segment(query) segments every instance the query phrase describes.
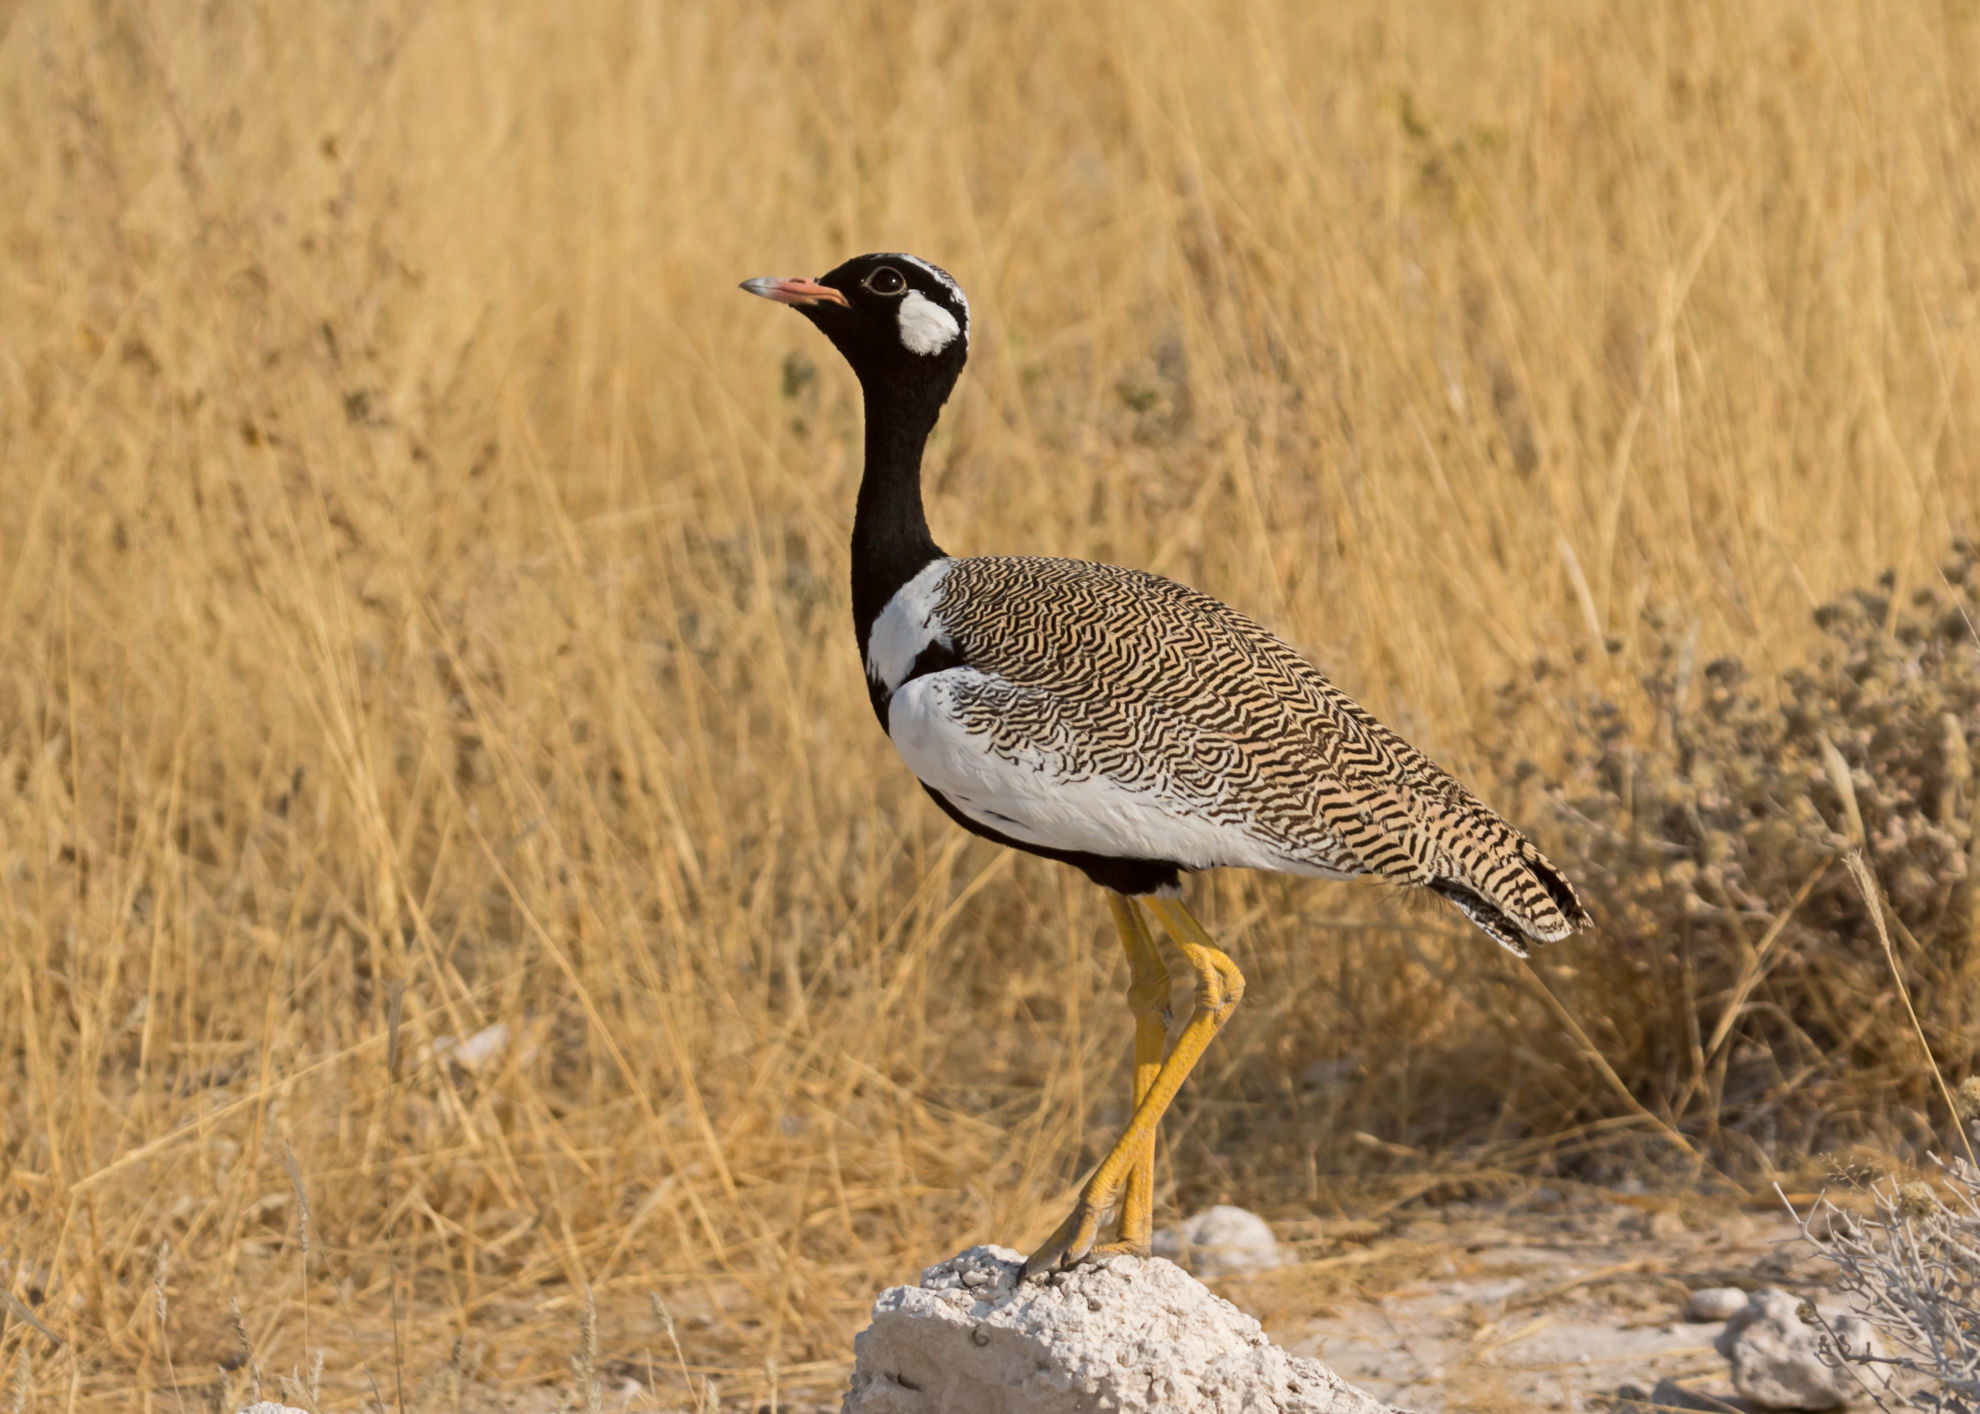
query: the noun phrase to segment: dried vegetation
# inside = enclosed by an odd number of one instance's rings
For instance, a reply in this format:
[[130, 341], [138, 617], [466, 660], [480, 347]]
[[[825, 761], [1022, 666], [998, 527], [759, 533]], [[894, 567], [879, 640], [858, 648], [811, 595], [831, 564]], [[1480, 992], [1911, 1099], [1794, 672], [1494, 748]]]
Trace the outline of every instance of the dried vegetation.
[[1969, 1146], [1973, 1133], [1980, 1130], [1980, 1078], [1964, 1081], [1954, 1102], [1965, 1132], [1954, 1156], [1934, 1156], [1921, 1177], [1843, 1169], [1832, 1177], [1843, 1203], [1825, 1193], [1795, 1217], [1810, 1247], [1833, 1273], [1834, 1285], [1879, 1332], [1881, 1348], [1847, 1351], [1826, 1327], [1822, 1358], [1848, 1371], [1878, 1410], [1916, 1408], [1966, 1414], [1980, 1402], [1980, 1174]]
[[[1658, 622], [1636, 690], [1557, 699], [1572, 673], [1545, 664], [1502, 696], [1511, 717], [1538, 712], [1571, 724], [1544, 793], [1559, 809], [1562, 863], [1593, 897], [1610, 949], [1576, 961], [1569, 994], [1593, 1010], [1603, 995], [1631, 997], [1631, 1009], [1605, 1008], [1609, 1057], [1649, 1107], [1673, 1119], [1725, 1164], [1755, 1172], [1794, 1167], [1795, 1156], [1896, 1134], [1927, 1148], [1946, 1117], [1892, 972], [1906, 981], [1931, 1052], [1961, 1078], [1972, 1063], [1980, 996], [1976, 763], [1980, 754], [1980, 561], [1966, 545], [1903, 594], [1890, 575], [1814, 610], [1823, 638], [1806, 665], [1759, 677], [1732, 655], [1699, 662], [1696, 633]], [[1885, 903], [1896, 946], [1884, 947], [1845, 856], [1859, 848]]]
[[[1252, 988], [1166, 1133], [1164, 1207], [1221, 1197], [1333, 1216], [1377, 1179], [1392, 1194], [1650, 1162], [1755, 1175], [1829, 1133], [1915, 1145], [1936, 1112], [1871, 933], [1830, 865], [1847, 811], [1808, 743], [1829, 733], [1904, 934], [1893, 947], [1948, 1076], [1971, 1069], [1971, 784], [1946, 792], [1957, 636], [1912, 600], [1979, 517], [1979, 14], [1873, 3], [1460, 10], [1441, 4], [856, 5], [59, 3], [0, 4], [0, 1277], [0, 1385], [28, 1403], [172, 1409], [260, 1373], [336, 1408], [566, 1386], [574, 1348], [605, 1385], [703, 1405], [830, 1382], [872, 1289], [970, 1241], [1040, 1238], [1121, 1101], [1128, 1034], [1105, 908], [1078, 880], [972, 843], [935, 815], [873, 727], [846, 630], [845, 541], [859, 455], [853, 386], [799, 321], [735, 292], [735, 281], [900, 245], [940, 257], [968, 283], [981, 336], [930, 457], [931, 520], [956, 550], [1036, 549], [1147, 565], [1208, 588], [1272, 624], [1575, 865], [1612, 931], [1521, 967], [1444, 912], [1341, 886], [1222, 875], [1194, 888]], [[1892, 569], [1886, 609], [1854, 605], [1825, 637], [1811, 612]], [[1494, 687], [1538, 657], [1553, 665], [1524, 701]]]

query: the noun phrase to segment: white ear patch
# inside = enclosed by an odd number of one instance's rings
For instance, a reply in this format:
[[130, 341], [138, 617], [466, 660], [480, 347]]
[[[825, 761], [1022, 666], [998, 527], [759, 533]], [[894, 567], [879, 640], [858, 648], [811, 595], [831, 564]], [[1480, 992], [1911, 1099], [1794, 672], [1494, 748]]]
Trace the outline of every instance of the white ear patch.
[[960, 333], [961, 327], [954, 315], [941, 305], [929, 299], [916, 290], [910, 290], [900, 303], [898, 319], [902, 343], [909, 351], [921, 355], [934, 355], [946, 348]]

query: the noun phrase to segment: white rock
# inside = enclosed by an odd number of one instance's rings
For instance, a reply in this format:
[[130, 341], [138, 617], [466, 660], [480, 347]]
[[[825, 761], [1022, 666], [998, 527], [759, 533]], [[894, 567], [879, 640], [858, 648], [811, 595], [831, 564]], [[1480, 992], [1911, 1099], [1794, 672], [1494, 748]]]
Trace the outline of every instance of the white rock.
[[1748, 1292], [1736, 1287], [1723, 1286], [1698, 1289], [1690, 1293], [1684, 1311], [1684, 1320], [1694, 1323], [1722, 1322], [1731, 1318], [1747, 1306]]
[[[1823, 1338], [1821, 1327], [1801, 1320], [1802, 1299], [1783, 1291], [1768, 1289], [1753, 1293], [1746, 1306], [1734, 1315], [1715, 1341], [1715, 1348], [1730, 1361], [1734, 1389], [1752, 1404], [1765, 1409], [1825, 1410], [1842, 1406], [1855, 1388], [1849, 1374], [1823, 1363], [1817, 1351]], [[1847, 1353], [1864, 1353], [1874, 1346], [1870, 1326], [1857, 1316], [1837, 1315], [1825, 1317]]]
[[1401, 1414], [1345, 1382], [1316, 1361], [1291, 1356], [1269, 1342], [1258, 1324], [1164, 1259], [1114, 1256], [1020, 1285], [1021, 1255], [1006, 1249], [981, 1245], [924, 1271], [920, 1286], [889, 1288], [875, 1302], [872, 1325], [855, 1339], [856, 1368], [840, 1414], [1071, 1414], [1104, 1410], [1120, 1414]]
[[1216, 1205], [1153, 1235], [1151, 1245], [1155, 1255], [1173, 1260], [1201, 1277], [1277, 1268], [1285, 1261], [1269, 1224], [1255, 1213], [1232, 1205]]
[[260, 1401], [244, 1407], [238, 1414], [308, 1414], [308, 1411], [270, 1401]]
[[450, 1060], [471, 1072], [477, 1072], [501, 1055], [507, 1048], [511, 1039], [510, 1030], [505, 1023], [497, 1022], [462, 1040], [451, 1035], [443, 1035], [433, 1041], [432, 1052], [436, 1059]]

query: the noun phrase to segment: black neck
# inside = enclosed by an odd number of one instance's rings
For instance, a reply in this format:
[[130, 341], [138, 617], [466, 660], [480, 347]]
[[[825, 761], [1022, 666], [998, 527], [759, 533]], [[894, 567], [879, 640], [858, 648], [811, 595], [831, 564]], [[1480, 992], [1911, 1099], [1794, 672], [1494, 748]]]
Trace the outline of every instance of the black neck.
[[932, 539], [923, 510], [920, 473], [924, 445], [935, 424], [948, 387], [903, 386], [865, 386], [865, 460], [852, 534], [851, 575], [854, 618], [863, 657], [872, 623], [892, 596], [921, 570], [943, 553]]

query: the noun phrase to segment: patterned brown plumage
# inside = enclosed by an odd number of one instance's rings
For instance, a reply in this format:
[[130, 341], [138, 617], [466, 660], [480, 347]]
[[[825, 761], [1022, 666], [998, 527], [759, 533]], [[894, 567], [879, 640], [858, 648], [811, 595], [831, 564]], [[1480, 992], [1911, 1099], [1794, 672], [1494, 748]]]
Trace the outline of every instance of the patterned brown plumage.
[[[1147, 572], [1081, 561], [1026, 557], [952, 559], [931, 587], [929, 627], [948, 639], [938, 663], [952, 680], [946, 698], [956, 724], [1008, 764], [1049, 771], [1057, 784], [1102, 780], [1243, 838], [1287, 870], [1335, 875], [1365, 875], [1440, 891], [1494, 938], [1511, 949], [1565, 937], [1588, 920], [1571, 886], [1524, 836], [1435, 764], [1376, 720], [1275, 635], [1210, 596]], [[1244, 859], [1181, 858], [1184, 867], [1263, 862], [1249, 849]]]
[[[1368, 714], [1279, 639], [1223, 603], [1156, 575], [1083, 561], [1008, 557], [950, 559], [933, 541], [919, 486], [923, 447], [968, 357], [970, 308], [952, 277], [915, 256], [878, 252], [848, 260], [818, 280], [760, 277], [743, 288], [796, 309], [830, 339], [860, 379], [865, 409], [865, 462], [852, 524], [852, 615], [873, 707], [900, 755], [942, 809], [978, 835], [1076, 866], [1107, 890], [1129, 968], [1128, 1004], [1136, 1022], [1131, 1121], [1084, 1184], [1072, 1212], [1024, 1264], [1027, 1277], [1084, 1260], [1117, 1204], [1121, 1247], [1146, 1253], [1152, 1232], [1154, 1143], [1160, 1118], [1244, 994], [1244, 977], [1179, 899], [1182, 871], [1234, 865], [1333, 876], [1367, 875], [1439, 892], [1510, 951], [1563, 937], [1589, 922], [1570, 884], [1518, 831]], [[1152, 912], [1195, 978], [1195, 1008], [1173, 1039], [1167, 1032], [1172, 980], [1141, 914]]]

